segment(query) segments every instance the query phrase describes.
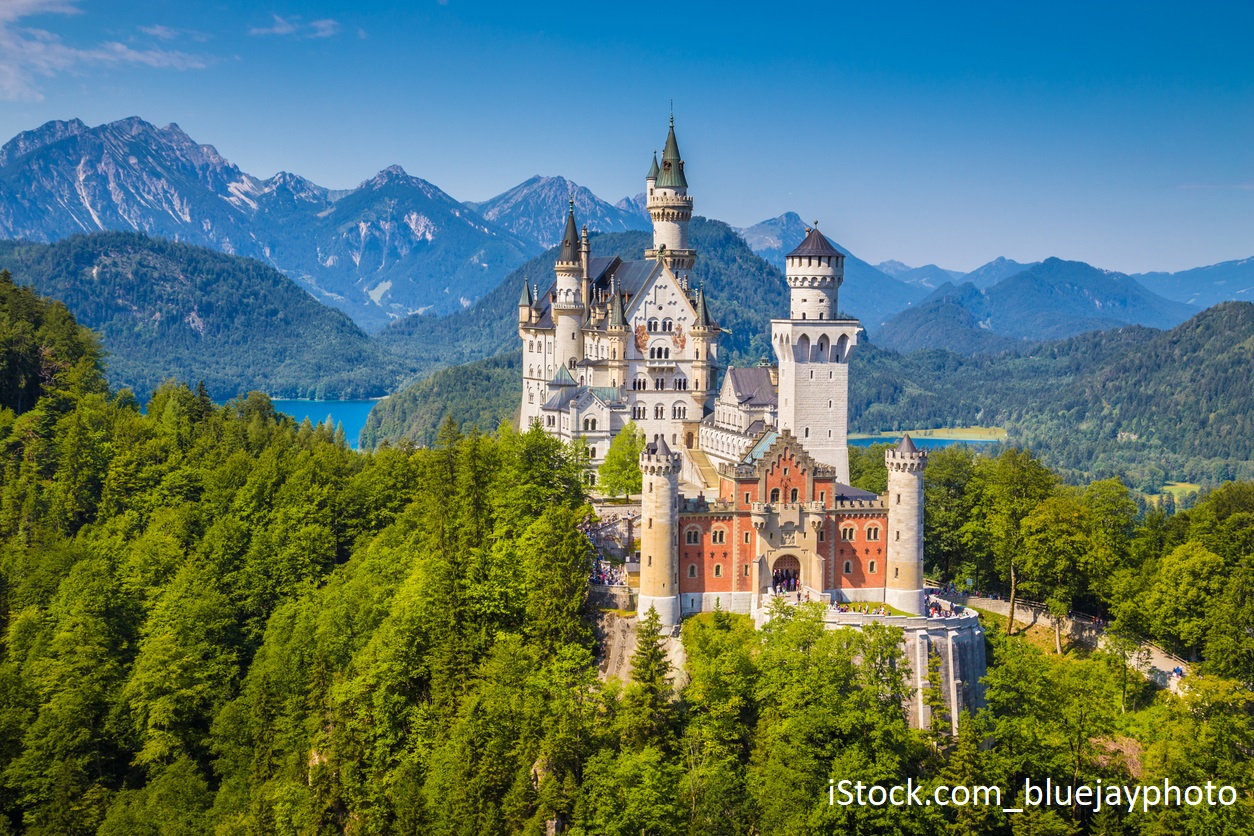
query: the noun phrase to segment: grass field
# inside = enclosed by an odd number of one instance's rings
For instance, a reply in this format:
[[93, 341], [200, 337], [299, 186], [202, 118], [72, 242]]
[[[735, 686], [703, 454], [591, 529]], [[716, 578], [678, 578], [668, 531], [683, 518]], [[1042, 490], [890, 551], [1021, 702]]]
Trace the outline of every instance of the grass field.
[[997, 427], [950, 427], [948, 428], [914, 429], [887, 432], [851, 434], [848, 438], [855, 439], [896, 438], [906, 433], [916, 438], [931, 438], [944, 440], [991, 441], [1002, 441], [1006, 439], [1007, 433], [1005, 429]]
[[1162, 487], [1162, 493], [1172, 493], [1177, 502], [1181, 501], [1188, 493], [1200, 491], [1201, 486], [1195, 483], [1169, 482]]

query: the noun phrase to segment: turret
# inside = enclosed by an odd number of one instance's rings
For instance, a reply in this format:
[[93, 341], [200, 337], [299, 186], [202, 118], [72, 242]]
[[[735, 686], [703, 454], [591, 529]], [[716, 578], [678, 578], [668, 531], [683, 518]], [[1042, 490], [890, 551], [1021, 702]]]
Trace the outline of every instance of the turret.
[[790, 318], [772, 321], [772, 340], [778, 363], [779, 428], [789, 430], [817, 461], [835, 468], [839, 482], [849, 484], [847, 436], [848, 430], [848, 361], [862, 326], [856, 320], [838, 318], [837, 291], [843, 280], [843, 255], [818, 231], [816, 223], [801, 244], [786, 256], [786, 272], [790, 290]]
[[555, 265], [556, 279], [552, 309], [555, 328], [554, 361], [557, 365], [569, 368], [583, 357], [582, 330], [585, 309], [582, 284], [583, 267], [579, 233], [574, 216], [574, 207], [572, 198], [563, 236], [561, 249]]
[[664, 628], [678, 623], [681, 617], [679, 591], [678, 552], [678, 480], [681, 467], [681, 457], [671, 452], [663, 437], [645, 445], [640, 458], [642, 476], [640, 585], [638, 611], [642, 617], [651, 607], [655, 608]]
[[523, 282], [522, 291], [518, 305], [518, 320], [520, 325], [525, 325], [530, 323], [533, 300], [531, 288], [526, 277]]
[[909, 613], [923, 614], [925, 601], [923, 586], [924, 561], [923, 544], [924, 473], [928, 454], [914, 445], [908, 434], [896, 447], [886, 451], [887, 478], [888, 530], [885, 603]]
[[664, 261], [673, 271], [691, 269], [695, 261], [696, 253], [688, 247], [688, 224], [691, 218], [693, 206], [692, 198], [688, 195], [684, 164], [679, 152], [672, 116], [660, 168], [650, 170], [650, 176], [646, 178], [646, 205], [653, 223], [654, 248], [645, 253], [646, 258], [655, 258]]
[[721, 330], [710, 314], [702, 286], [698, 291], [694, 306], [696, 310], [696, 318], [689, 334], [693, 344], [694, 359], [693, 366], [693, 381], [694, 397], [704, 406], [708, 406], [708, 400], [716, 394], [714, 390], [714, 379], [717, 373], [716, 356], [716, 348]]

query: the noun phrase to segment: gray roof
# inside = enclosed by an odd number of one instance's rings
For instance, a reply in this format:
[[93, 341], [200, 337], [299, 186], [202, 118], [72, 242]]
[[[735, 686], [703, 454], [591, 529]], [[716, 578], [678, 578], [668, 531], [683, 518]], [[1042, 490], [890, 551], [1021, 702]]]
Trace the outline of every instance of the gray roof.
[[574, 262], [580, 260], [580, 239], [574, 215], [572, 198], [563, 237], [560, 253], [558, 257], [558, 262]]
[[549, 383], [549, 387], [575, 387], [577, 385], [566, 366], [560, 365], [553, 378]]
[[816, 226], [808, 230], [805, 239], [792, 251], [786, 257], [807, 256], [843, 256], [843, 254], [832, 245], [828, 239], [819, 232]]
[[522, 294], [521, 294], [519, 302], [519, 307], [531, 307], [533, 303], [532, 290], [527, 278], [524, 278]]
[[895, 449], [899, 452], [907, 454], [912, 454], [917, 452], [917, 447], [910, 438], [909, 434], [905, 434]]
[[656, 150], [653, 156], [652, 164], [646, 179], [656, 180], [660, 172]]
[[648, 445], [648, 450], [651, 454], [661, 456], [671, 456], [672, 454], [663, 436], [659, 436], [656, 441]]
[[739, 404], [751, 406], [777, 406], [778, 396], [775, 388], [772, 384], [769, 367], [755, 366], [746, 368], [731, 368], [727, 370], [727, 379]]
[[693, 327], [704, 329], [711, 329], [716, 327], [709, 312], [702, 286], [698, 291], [697, 301], [695, 305], [697, 317]]

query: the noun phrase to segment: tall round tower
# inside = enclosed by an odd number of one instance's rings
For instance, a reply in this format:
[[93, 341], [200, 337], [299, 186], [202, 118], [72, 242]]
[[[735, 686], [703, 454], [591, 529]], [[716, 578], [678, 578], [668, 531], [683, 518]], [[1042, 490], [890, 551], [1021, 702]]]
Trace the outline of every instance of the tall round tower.
[[844, 279], [844, 255], [832, 245], [818, 230], [816, 221], [814, 227], [807, 230], [807, 236], [803, 243], [786, 256], [786, 277], [790, 290], [790, 320], [835, 320], [838, 309], [838, 290]]
[[927, 461], [927, 452], [917, 448], [906, 434], [896, 448], [886, 451], [888, 516], [887, 571], [885, 603], [912, 614], [921, 614], [924, 610], [923, 576], [924, 568], [923, 540], [924, 472]]
[[680, 621], [677, 526], [678, 516], [678, 479], [681, 466], [680, 456], [672, 453], [663, 437], [658, 437], [657, 441], [648, 443], [641, 453], [642, 495], [640, 586], [637, 611], [643, 617], [651, 607], [655, 608], [663, 626], [669, 627]]
[[561, 251], [555, 264], [556, 280], [552, 310], [555, 329], [554, 362], [571, 370], [574, 363], [583, 358], [582, 328], [584, 307], [582, 281], [584, 269], [579, 232], [575, 222], [572, 199], [563, 237]]
[[673, 114], [659, 169], [655, 156], [654, 165], [646, 179], [646, 205], [653, 223], [654, 248], [645, 253], [646, 258], [655, 258], [664, 261], [673, 271], [691, 269], [695, 262], [696, 254], [688, 245], [688, 224], [692, 216], [693, 200], [688, 194], [683, 160], [680, 155], [674, 130]]

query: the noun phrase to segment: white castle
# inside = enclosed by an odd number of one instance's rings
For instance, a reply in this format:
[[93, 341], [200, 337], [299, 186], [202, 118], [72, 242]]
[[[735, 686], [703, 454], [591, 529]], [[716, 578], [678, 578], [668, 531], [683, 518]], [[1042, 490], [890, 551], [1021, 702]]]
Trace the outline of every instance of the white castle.
[[590, 257], [587, 229], [578, 230], [572, 204], [550, 287], [524, 284], [518, 310], [523, 352], [523, 388], [519, 423], [536, 423], [563, 440], [585, 439], [594, 466], [602, 462], [616, 433], [633, 420], [643, 433], [638, 611], [656, 610], [664, 625], [674, 625], [685, 615], [717, 608], [764, 617], [769, 597], [784, 588], [797, 597], [837, 604], [885, 604], [904, 614], [907, 653], [916, 677], [927, 675], [927, 652], [942, 652], [947, 701], [953, 706], [980, 704], [978, 681], [984, 670], [983, 638], [976, 618], [920, 619], [926, 608], [923, 575], [923, 479], [928, 456], [907, 437], [887, 453], [888, 489], [882, 496], [849, 486], [848, 437], [849, 360], [862, 328], [858, 320], [842, 315], [837, 304], [846, 259], [814, 226], [785, 260], [791, 302], [787, 318], [771, 320], [776, 367], [727, 368], [718, 391], [720, 329], [701, 289], [691, 287], [688, 273], [698, 257], [687, 236], [693, 207], [672, 120], [659, 166], [656, 154], [646, 179], [646, 204], [653, 223], [653, 246], [641, 261]]

